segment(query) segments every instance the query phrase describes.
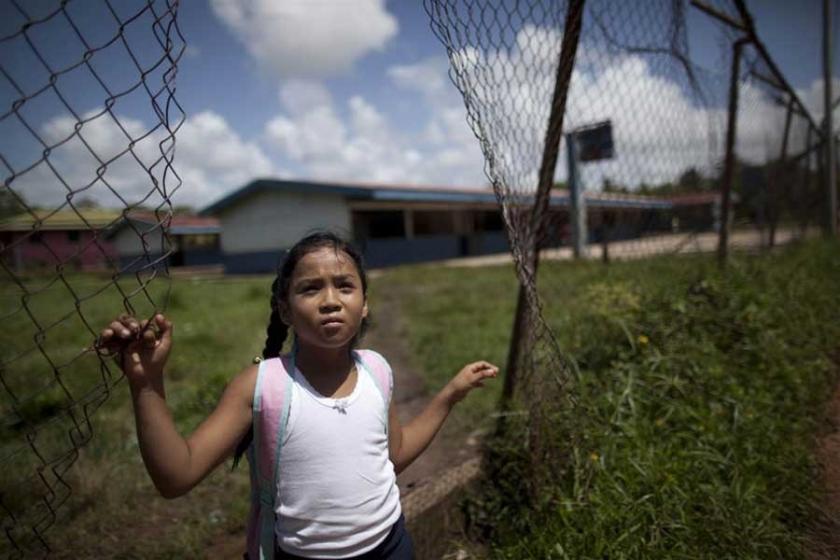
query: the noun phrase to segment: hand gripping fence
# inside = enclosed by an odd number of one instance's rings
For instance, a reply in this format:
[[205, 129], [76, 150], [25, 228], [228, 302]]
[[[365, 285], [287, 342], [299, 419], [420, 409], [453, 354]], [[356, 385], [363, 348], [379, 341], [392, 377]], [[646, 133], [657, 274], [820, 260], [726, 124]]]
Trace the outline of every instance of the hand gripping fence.
[[[4, 536], [0, 557], [20, 557], [50, 552], [47, 533], [70, 496], [74, 473], [69, 470], [93, 435], [93, 414], [106, 400], [123, 374], [117, 364], [89, 347], [119, 306], [135, 316], [150, 318], [165, 306], [169, 292], [167, 258], [172, 252], [167, 232], [172, 213], [170, 198], [182, 182], [172, 167], [176, 134], [185, 117], [174, 95], [177, 66], [186, 46], [177, 25], [178, 0], [30, 2], [3, 0], [0, 45], [0, 95], [0, 159], [3, 175], [0, 229], [3, 351], [0, 363], [0, 505]], [[112, 243], [123, 243], [128, 249], [118, 258]]]

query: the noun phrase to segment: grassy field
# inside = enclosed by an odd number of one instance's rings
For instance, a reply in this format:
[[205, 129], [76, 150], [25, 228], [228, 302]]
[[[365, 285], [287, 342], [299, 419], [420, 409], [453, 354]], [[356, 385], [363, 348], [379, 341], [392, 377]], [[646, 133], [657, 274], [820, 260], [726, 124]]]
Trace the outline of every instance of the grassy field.
[[[188, 433], [211, 410], [228, 379], [246, 366], [260, 351], [267, 313], [270, 278], [256, 278], [238, 282], [172, 281], [157, 279], [149, 284], [148, 297], [131, 277], [120, 279], [120, 290], [106, 278], [75, 274], [62, 283], [30, 282], [38, 291], [21, 310], [0, 325], [6, 352], [24, 353], [7, 368], [5, 380], [23, 402], [16, 423], [3, 425], [3, 458], [7, 459], [2, 476], [5, 503], [32, 502], [34, 493], [44, 492], [44, 486], [35, 477], [36, 457], [22, 441], [29, 424], [49, 419], [68, 402], [67, 390], [76, 403], [102, 382], [98, 358], [93, 354], [80, 352], [93, 341], [89, 329], [74, 314], [74, 300], [79, 299], [89, 326], [97, 332], [122, 310], [125, 293], [139, 315], [149, 316], [155, 303], [166, 306], [168, 316], [175, 322], [175, 348], [167, 368], [168, 399], [181, 432]], [[86, 445], [67, 478], [73, 493], [48, 534], [56, 557], [117, 557], [130, 558], [195, 556], [206, 548], [206, 538], [221, 526], [240, 527], [247, 511], [247, 468], [231, 477], [219, 472], [186, 499], [170, 502], [157, 497], [145, 472], [137, 445], [127, 385], [123, 382], [116, 385], [107, 401], [93, 416], [93, 439]], [[36, 443], [53, 457], [72, 448], [67, 417], [55, 416], [59, 420], [40, 432]], [[41, 351], [30, 351], [37, 324], [44, 328], [69, 314], [70, 318], [45, 331], [43, 350], [57, 364], [71, 363], [58, 369], [63, 388], [57, 384]], [[9, 312], [20, 304], [17, 286], [2, 285], [3, 310]], [[8, 392], [3, 400], [4, 419], [11, 413]], [[119, 370], [111, 364], [112, 377], [118, 378]]]
[[[513, 426], [508, 436], [491, 442], [489, 479], [464, 505], [473, 538], [485, 542], [497, 558], [802, 558], [803, 546], [818, 517], [813, 502], [820, 496], [813, 451], [825, 405], [837, 376], [840, 329], [840, 253], [836, 245], [817, 243], [766, 256], [738, 256], [722, 275], [708, 257], [667, 258], [602, 265], [545, 263], [540, 279], [548, 319], [564, 347], [575, 358], [581, 372], [575, 388], [580, 447], [571, 451], [576, 467], [559, 473], [536, 503], [522, 490], [528, 466], [522, 443], [527, 440], [524, 422]], [[429, 372], [445, 371], [479, 353], [503, 362], [512, 318], [512, 286], [509, 269], [424, 270], [421, 296], [408, 303], [413, 346]], [[493, 408], [492, 394], [474, 408], [476, 423]], [[557, 437], [565, 439], [567, 432], [558, 424]], [[410, 270], [395, 274], [409, 282]], [[562, 449], [567, 441], [553, 442]]]
[[[521, 432], [497, 443], [494, 460], [505, 466], [504, 476], [474, 495], [466, 506], [474, 538], [489, 542], [499, 558], [758, 557], [797, 557], [803, 530], [813, 517], [809, 499], [817, 493], [811, 452], [823, 403], [836, 376], [831, 352], [838, 350], [840, 255], [835, 246], [814, 244], [766, 257], [738, 257], [726, 275], [719, 274], [707, 256], [619, 263], [544, 263], [540, 283], [550, 324], [580, 367], [579, 394], [583, 446], [577, 479], [559, 478], [543, 505], [528, 504], [521, 493]], [[164, 558], [201, 557], [210, 540], [226, 532], [242, 535], [247, 506], [247, 468], [219, 470], [186, 497], [170, 502], [157, 497], [140, 461], [126, 384], [120, 383], [94, 417], [94, 435], [69, 474], [72, 496], [49, 535], [59, 557]], [[370, 297], [375, 322], [377, 294], [389, 289], [404, 294], [400, 306], [409, 326], [407, 340], [431, 387], [440, 387], [464, 363], [481, 358], [505, 365], [517, 284], [510, 266], [464, 269], [415, 266], [390, 270], [372, 281]], [[151, 300], [168, 301], [167, 314], [175, 323], [175, 345], [167, 370], [168, 398], [180, 431], [187, 433], [211, 410], [226, 382], [261, 352], [268, 313], [269, 276], [219, 281], [173, 280], [169, 294], [165, 281], [152, 282]], [[3, 455], [20, 444], [27, 423], [50, 417], [65, 402], [39, 353], [29, 353], [3, 376], [16, 391], [35, 395], [24, 408], [25, 418], [2, 426]], [[463, 432], [492, 429], [500, 381], [472, 394], [451, 416], [451, 428]], [[75, 309], [66, 287], [55, 285], [34, 296], [27, 306], [42, 326]], [[91, 340], [86, 327], [80, 323], [47, 333], [51, 355], [75, 357]], [[33, 329], [28, 313], [20, 311], [0, 325], [6, 352], [21, 352], [31, 345]], [[95, 355], [83, 354], [61, 373], [76, 395], [95, 385], [101, 376]], [[122, 295], [113, 287], [82, 303], [90, 324], [97, 329], [122, 309]], [[31, 458], [3, 466], [4, 499], [31, 499], [30, 487], [8, 473], [32, 472]], [[87, 276], [68, 279], [77, 295], [93, 294], [105, 281]], [[18, 305], [15, 286], [1, 285], [4, 313]], [[131, 300], [143, 314], [152, 309], [141, 293]], [[57, 431], [53, 444], [66, 447], [66, 434]], [[9, 397], [4, 394], [4, 419], [9, 413]], [[569, 500], [574, 492], [586, 499]]]

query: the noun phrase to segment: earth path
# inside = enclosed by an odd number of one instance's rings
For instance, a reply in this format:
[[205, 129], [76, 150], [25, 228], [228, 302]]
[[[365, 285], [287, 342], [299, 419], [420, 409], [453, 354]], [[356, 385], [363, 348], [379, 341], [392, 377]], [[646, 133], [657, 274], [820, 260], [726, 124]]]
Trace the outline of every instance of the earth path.
[[[813, 530], [808, 542], [808, 560], [827, 560], [840, 558], [840, 382], [835, 388], [832, 398], [827, 408], [825, 431], [820, 437], [817, 443], [816, 456], [820, 471], [820, 481], [824, 491], [820, 505], [825, 516]], [[840, 353], [835, 359], [840, 366]]]

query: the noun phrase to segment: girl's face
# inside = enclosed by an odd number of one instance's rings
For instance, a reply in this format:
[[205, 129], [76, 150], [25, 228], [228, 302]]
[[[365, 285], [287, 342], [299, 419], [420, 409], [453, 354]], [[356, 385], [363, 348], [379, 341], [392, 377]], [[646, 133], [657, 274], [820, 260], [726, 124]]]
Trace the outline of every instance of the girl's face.
[[362, 320], [369, 313], [360, 277], [353, 259], [344, 252], [331, 247], [323, 247], [310, 252], [300, 259], [294, 269], [285, 300], [280, 302], [280, 315], [282, 320], [294, 330], [300, 342], [319, 347], [339, 348], [349, 344], [359, 331]]

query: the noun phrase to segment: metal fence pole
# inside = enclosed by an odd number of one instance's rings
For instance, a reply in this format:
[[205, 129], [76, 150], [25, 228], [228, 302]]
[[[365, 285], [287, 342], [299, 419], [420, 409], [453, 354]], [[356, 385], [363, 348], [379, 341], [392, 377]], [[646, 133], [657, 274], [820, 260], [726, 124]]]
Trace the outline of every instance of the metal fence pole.
[[[565, 111], [567, 95], [581, 30], [585, 0], [571, 0], [568, 5], [563, 36], [556, 74], [551, 107], [539, 173], [539, 181], [530, 223], [533, 247], [524, 257], [530, 261], [523, 264], [533, 275], [535, 286], [539, 257], [539, 247], [547, 221], [546, 217], [550, 198], [550, 191], [553, 186]], [[520, 354], [522, 341], [531, 334], [527, 332], [528, 323], [526, 293], [524, 283], [520, 280], [519, 292], [501, 399], [503, 409], [507, 405], [514, 392], [517, 379]]]
[[824, 85], [824, 104], [825, 112], [823, 120], [823, 134], [825, 145], [825, 154], [824, 177], [827, 200], [827, 213], [826, 234], [832, 237], [837, 234], [837, 171], [835, 158], [833, 122], [832, 70], [831, 0], [823, 0], [823, 63]]
[[578, 168], [578, 146], [574, 133], [566, 134], [569, 200], [569, 207], [573, 246], [573, 254], [576, 259], [586, 256], [587, 232], [587, 210]]
[[728, 253], [729, 232], [732, 220], [731, 199], [731, 191], [734, 174], [735, 158], [735, 149], [738, 103], [738, 91], [740, 71], [740, 61], [743, 48], [749, 40], [743, 37], [733, 44], [733, 55], [730, 81], [725, 161], [723, 175], [721, 219], [718, 252], [718, 260], [720, 265], [725, 265]]
[[779, 160], [776, 166], [777, 171], [773, 182], [767, 184], [773, 186], [773, 190], [775, 191], [769, 199], [769, 210], [768, 214], [769, 220], [769, 235], [768, 246], [772, 249], [775, 245], [775, 240], [778, 223], [781, 217], [782, 210], [781, 209], [783, 203], [787, 203], [789, 199], [790, 174], [787, 165], [789, 139], [793, 112], [793, 99], [791, 96], [788, 101], [781, 149]]

